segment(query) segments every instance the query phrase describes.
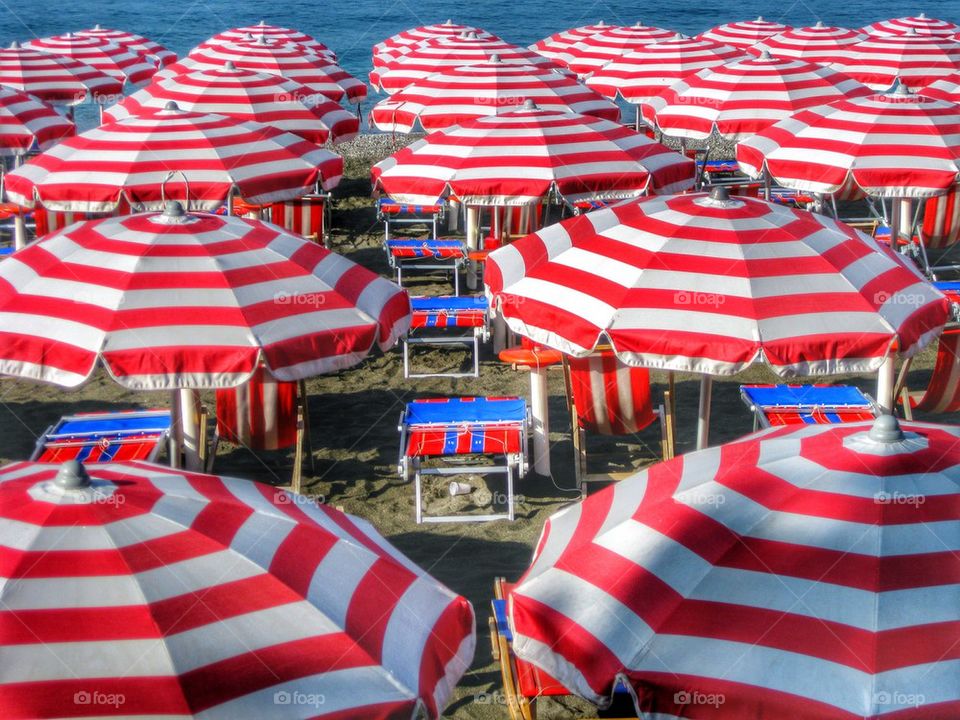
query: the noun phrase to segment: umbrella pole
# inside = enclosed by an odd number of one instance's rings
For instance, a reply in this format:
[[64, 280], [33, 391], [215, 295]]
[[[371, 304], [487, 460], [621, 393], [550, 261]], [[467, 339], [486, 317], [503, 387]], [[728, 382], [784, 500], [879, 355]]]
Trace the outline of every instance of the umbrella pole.
[[771, 200], [771, 185], [772, 181], [768, 170], [764, 166], [763, 174], [764, 196], [765, 201], [770, 202]]
[[712, 394], [712, 376], [704, 374], [701, 378], [700, 394], [697, 429], [697, 450], [705, 449], [709, 443], [709, 424]]
[[884, 414], [893, 414], [895, 403], [894, 393], [896, 381], [895, 364], [894, 357], [891, 355], [886, 358], [878, 370], [877, 393], [877, 403]]
[[168, 454], [171, 467], [178, 468], [182, 465], [180, 450], [183, 444], [183, 427], [181, 419], [181, 411], [180, 394], [178, 390], [173, 390], [171, 397], [171, 421], [172, 431], [169, 438]]
[[531, 414], [533, 430], [534, 470], [538, 474], [547, 476], [551, 474], [549, 447], [549, 426], [547, 376], [547, 367], [536, 365], [530, 367], [531, 399]]
[[14, 216], [14, 249], [19, 250], [26, 246], [26, 229], [25, 220], [22, 209], [19, 209], [17, 213]]
[[200, 454], [200, 409], [201, 405], [199, 391], [190, 389], [173, 390], [172, 404], [173, 434], [171, 438], [171, 465], [193, 471], [203, 471]]
[[[479, 249], [479, 208], [476, 206], [466, 206], [466, 242], [469, 251], [475, 251]], [[469, 260], [467, 266], [467, 272], [466, 283], [469, 290], [476, 290], [478, 285], [477, 281], [475, 265], [477, 261]]]
[[901, 221], [900, 213], [901, 209], [900, 203], [895, 199], [891, 204], [891, 209], [889, 225], [890, 229], [890, 247], [895, 252], [897, 251]]

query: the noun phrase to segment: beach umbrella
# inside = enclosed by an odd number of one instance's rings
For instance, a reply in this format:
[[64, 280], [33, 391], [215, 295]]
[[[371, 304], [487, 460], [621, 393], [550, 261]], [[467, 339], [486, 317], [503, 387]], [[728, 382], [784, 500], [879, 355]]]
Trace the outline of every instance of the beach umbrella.
[[29, 152], [45, 150], [61, 140], [75, 134], [75, 124], [61, 115], [50, 105], [28, 94], [0, 85], [0, 156], [13, 156], [20, 159]]
[[277, 42], [285, 44], [294, 44], [307, 49], [318, 55], [328, 56], [331, 60], [336, 61], [336, 55], [329, 47], [312, 36], [295, 29], [271, 25], [261, 20], [257, 25], [238, 27], [216, 34], [203, 43], [203, 46], [215, 46], [245, 41], [255, 40], [261, 38], [269, 42]]
[[0, 262], [0, 374], [73, 387], [84, 384], [101, 364], [115, 381], [129, 390], [174, 390], [174, 408], [186, 438], [188, 467], [196, 458], [197, 418], [192, 416], [196, 390], [243, 385], [262, 363], [276, 380], [295, 381], [352, 367], [362, 361], [375, 346], [386, 351], [407, 331], [410, 315], [407, 293], [389, 281], [309, 240], [258, 220], [185, 212], [178, 202], [169, 202], [163, 213], [147, 213], [79, 222], [48, 235]]
[[150, 79], [156, 71], [156, 66], [137, 53], [102, 37], [83, 36], [70, 33], [28, 41], [25, 46], [42, 52], [59, 55], [77, 60], [104, 73], [121, 82], [140, 83]]
[[54, 718], [69, 717], [264, 718], [287, 720], [306, 718], [438, 718], [473, 658], [476, 626], [470, 603], [436, 581], [383, 538], [369, 522], [284, 490], [246, 480], [178, 471], [145, 462], [55, 465], [17, 462], [0, 469], [0, 564], [4, 569], [4, 601], [0, 608], [0, 697], [6, 717]]
[[615, 200], [634, 197], [650, 192], [674, 192], [692, 187], [695, 169], [692, 161], [622, 125], [596, 117], [544, 110], [528, 101], [518, 110], [472, 120], [432, 134], [398, 151], [372, 168], [374, 187], [399, 202], [425, 205], [450, 194], [466, 205], [491, 206], [515, 206], [539, 203], [552, 192], [570, 203], [587, 200]]
[[92, 28], [78, 31], [74, 34], [85, 37], [95, 37], [102, 38], [148, 58], [155, 62], [159, 67], [163, 67], [176, 61], [177, 55], [162, 45], [150, 39], [138, 34], [130, 32], [105, 28], [98, 24]]
[[702, 33], [700, 37], [712, 40], [716, 42], [735, 47], [746, 49], [768, 38], [787, 31], [791, 27], [759, 17], [755, 20], [732, 22], [715, 27]]
[[960, 103], [960, 72], [957, 72], [944, 77], [936, 81], [919, 91], [920, 95], [943, 100], [955, 103]]
[[807, 109], [740, 143], [737, 149], [737, 158], [742, 170], [749, 175], [772, 177], [779, 185], [812, 192], [830, 194], [860, 190], [867, 195], [892, 200], [891, 229], [912, 238], [912, 200], [944, 194], [960, 183], [960, 106], [946, 101], [909, 93], [901, 84], [891, 92], [841, 100], [819, 107]]
[[922, 35], [911, 29], [901, 35], [884, 37], [872, 37], [851, 47], [850, 52], [838, 57], [833, 66], [874, 90], [883, 91], [891, 87], [898, 79], [910, 89], [916, 91], [949, 74], [960, 71], [960, 43], [947, 39]]
[[614, 26], [589, 35], [570, 46], [563, 55], [563, 62], [574, 72], [580, 75], [586, 75], [597, 70], [607, 63], [650, 44], [665, 41], [675, 36], [674, 32], [662, 28], [644, 25], [639, 22], [632, 26]]
[[366, 97], [367, 89], [365, 84], [322, 55], [316, 55], [301, 47], [257, 38], [253, 41], [230, 43], [215, 47], [199, 47], [191, 51], [187, 57], [157, 73], [156, 80], [190, 71], [224, 67], [228, 62], [239, 68], [278, 75], [307, 87], [312, 92], [321, 94], [337, 102], [345, 98], [349, 103], [359, 103]]
[[413, 47], [406, 53], [395, 57], [380, 68], [375, 68], [370, 74], [371, 83], [378, 89], [389, 94], [395, 93], [414, 82], [446, 69], [482, 62], [488, 62], [494, 54], [502, 61], [534, 66], [540, 69], [561, 71], [562, 67], [550, 60], [524, 48], [506, 42], [495, 37], [483, 37], [471, 31], [455, 37], [439, 37], [426, 40]]
[[618, 121], [620, 112], [617, 106], [569, 76], [528, 65], [503, 62], [495, 54], [489, 61], [447, 69], [414, 82], [376, 105], [371, 112], [370, 121], [382, 131], [410, 133], [418, 123], [427, 132], [446, 128], [463, 122], [518, 109], [527, 99], [534, 101], [540, 109], [558, 112], [573, 112]]
[[397, 56], [405, 53], [425, 40], [440, 37], [456, 37], [469, 33], [475, 33], [478, 37], [486, 39], [498, 39], [496, 36], [480, 28], [457, 24], [449, 19], [443, 23], [421, 26], [398, 33], [375, 45], [372, 51], [374, 68], [381, 67]]
[[692, 38], [678, 34], [671, 39], [647, 45], [640, 49], [629, 53], [602, 66], [585, 81], [587, 85], [603, 95], [614, 99], [618, 96], [631, 103], [639, 103], [659, 94], [679, 80], [701, 70], [714, 67], [736, 59], [746, 58], [742, 50], [719, 44], [711, 40]]
[[765, 50], [777, 57], [801, 59], [812, 63], [830, 64], [836, 62], [837, 58], [850, 53], [852, 46], [868, 38], [865, 34], [857, 30], [825, 25], [819, 21], [813, 26], [789, 29], [760, 41], [749, 49], [752, 54], [759, 54]]
[[910, 262], [878, 245], [873, 239], [831, 218], [752, 198], [730, 198], [722, 186], [707, 194], [661, 195], [635, 200], [560, 222], [490, 253], [483, 273], [491, 303], [513, 331], [568, 355], [583, 356], [608, 343], [622, 362], [631, 365], [703, 375], [698, 448], [706, 445], [711, 376], [735, 374], [761, 362], [782, 378], [877, 371], [896, 347], [905, 358], [916, 353], [938, 335], [948, 315], [947, 300], [929, 285]]
[[546, 523], [530, 567], [507, 598], [515, 653], [577, 694], [606, 706], [619, 679], [632, 690], [640, 717], [775, 720], [800, 717], [827, 720], [892, 717], [905, 720], [956, 717], [960, 709], [960, 689], [953, 661], [954, 629], [960, 620], [953, 581], [960, 569], [955, 551], [960, 463], [960, 428], [942, 425], [898, 422], [890, 415], [872, 422], [776, 427], [722, 446], [660, 463], [556, 513]]
[[51, 104], [71, 106], [77, 105], [88, 99], [97, 100], [116, 96], [122, 93], [123, 82], [77, 60], [21, 46], [15, 41], [9, 48], [0, 50], [0, 84], [25, 92]]
[[[64, 141], [5, 176], [5, 188], [8, 198], [22, 206], [32, 207], [38, 202], [49, 209], [64, 212], [112, 212], [124, 203], [135, 209], [161, 209], [165, 198], [185, 199], [193, 208], [216, 210], [235, 193], [250, 203], [263, 204], [299, 198], [320, 185], [326, 190], [336, 186], [342, 174], [342, 158], [302, 138], [259, 123], [243, 122], [221, 115], [185, 112], [170, 103], [166, 109], [147, 116], [136, 116], [117, 122], [107, 123]], [[165, 187], [165, 182], [174, 169], [184, 177], [185, 185]]]
[[892, 19], [876, 22], [863, 28], [864, 32], [874, 36], [897, 36], [907, 34], [912, 31], [918, 34], [931, 36], [948, 37], [960, 32], [960, 26], [953, 22], [927, 17], [923, 12], [917, 16]]
[[573, 28], [553, 34], [529, 46], [529, 49], [552, 60], [565, 64], [566, 54], [570, 47], [582, 40], [592, 35], [611, 28], [601, 19], [598, 23]]
[[745, 58], [702, 70], [679, 81], [657, 96], [641, 104], [644, 121], [670, 136], [694, 139], [707, 139], [714, 133], [727, 140], [738, 140], [750, 136], [803, 109], [824, 104], [843, 97], [854, 97], [871, 94], [867, 88], [838, 71], [801, 60], [775, 57], [763, 52], [759, 57]]
[[318, 144], [325, 144], [328, 140], [336, 143], [352, 139], [359, 132], [359, 119], [337, 103], [281, 76], [237, 68], [228, 63], [222, 67], [195, 71], [158, 80], [105, 110], [104, 117], [110, 121], [118, 121], [133, 115], [142, 115], [164, 110], [168, 102], [174, 102], [184, 111], [225, 115], [238, 120], [261, 123], [299, 136]]

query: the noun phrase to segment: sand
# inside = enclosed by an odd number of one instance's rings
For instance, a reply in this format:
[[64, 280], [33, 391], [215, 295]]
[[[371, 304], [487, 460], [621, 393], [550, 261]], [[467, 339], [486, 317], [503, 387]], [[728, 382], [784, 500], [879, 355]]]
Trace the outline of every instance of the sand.
[[[400, 350], [374, 355], [353, 370], [308, 381], [312, 458], [305, 466], [305, 491], [323, 501], [370, 520], [393, 543], [441, 581], [473, 602], [477, 616], [478, 640], [474, 664], [462, 680], [444, 716], [452, 718], [505, 718], [498, 670], [491, 657], [487, 624], [494, 577], [516, 580], [525, 569], [545, 519], [563, 505], [577, 499], [572, 471], [573, 456], [561, 372], [551, 372], [549, 382], [553, 478], [530, 475], [517, 485], [521, 497], [516, 522], [415, 525], [412, 488], [399, 482], [396, 467], [399, 441], [397, 422], [404, 404], [410, 398], [462, 394], [528, 394], [528, 376], [498, 363], [489, 346], [483, 348], [481, 378], [404, 380]], [[165, 393], [130, 393], [102, 374], [75, 392], [11, 379], [0, 380], [0, 461], [28, 458], [38, 435], [63, 414], [83, 411], [162, 407], [168, 402]], [[393, 140], [381, 135], [379, 140], [361, 140], [348, 148], [347, 175], [336, 193], [331, 248], [385, 275], [389, 272], [381, 249], [382, 227], [377, 223], [367, 175], [370, 160], [389, 151]], [[740, 382], [775, 382], [776, 378], [762, 368], [714, 384], [712, 442], [719, 443], [735, 439], [752, 430], [752, 418], [738, 396]], [[659, 456], [659, 431], [655, 425], [632, 438], [591, 438], [592, 469], [641, 469]], [[246, 450], [222, 446], [214, 469], [221, 474], [279, 484], [289, 483], [293, 453], [264, 453], [258, 458]], [[678, 378], [678, 453], [693, 449], [699, 383], [696, 377], [682, 376]], [[540, 701], [540, 719], [588, 717], [589, 705], [576, 699]], [[450, 510], [451, 504], [486, 500], [502, 480], [491, 480], [490, 486], [467, 498], [445, 499], [443, 481], [430, 488], [430, 511]], [[928, 349], [914, 364], [909, 387], [923, 388], [931, 372], [933, 351]], [[445, 351], [430, 358], [437, 366], [466, 361], [466, 353]], [[449, 286], [429, 282], [411, 285], [414, 292], [449, 292]], [[874, 393], [874, 378], [849, 378], [869, 393]], [[663, 393], [665, 377], [654, 373], [655, 393]], [[955, 422], [957, 417], [943, 416], [931, 420]], [[209, 408], [213, 397], [204, 396]]]

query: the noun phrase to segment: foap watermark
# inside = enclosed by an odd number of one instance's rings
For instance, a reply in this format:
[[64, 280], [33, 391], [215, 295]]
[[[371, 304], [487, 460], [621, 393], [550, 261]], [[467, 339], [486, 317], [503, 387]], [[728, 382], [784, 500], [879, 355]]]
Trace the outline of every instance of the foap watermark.
[[118, 708], [126, 703], [125, 695], [118, 693], [107, 693], [99, 691], [79, 691], [74, 694], [74, 704], [81, 706], [97, 706]]
[[891, 505], [910, 505], [918, 507], [926, 502], [926, 497], [922, 495], [903, 493], [899, 491], [888, 492], [880, 491], [874, 495], [874, 501], [876, 504]]
[[726, 296], [716, 293], [679, 291], [674, 294], [674, 304], [682, 306], [689, 306], [710, 307], [717, 308], [725, 304], [726, 300]]
[[694, 690], [694, 691], [681, 690], [674, 694], [674, 703], [677, 705], [694, 705], [711, 706], [717, 709], [725, 703], [725, 696], [720, 693], [706, 693]]
[[490, 692], [482, 692], [474, 694], [474, 703], [481, 705], [499, 705], [506, 706], [507, 704], [506, 694], [501, 691], [492, 691]]
[[878, 305], [890, 305], [911, 307], [916, 308], [924, 305], [930, 301], [930, 296], [919, 293], [903, 293], [899, 292], [893, 293], [881, 290], [874, 293], [874, 302]]
[[95, 492], [90, 499], [90, 504], [94, 505], [113, 506], [119, 508], [126, 504], [126, 500], [125, 495], [114, 493], [103, 493]]
[[489, 106], [501, 108], [507, 108], [520, 107], [525, 103], [525, 98], [516, 96], [498, 96], [494, 97], [486, 96], [474, 96], [474, 103], [479, 106]]
[[287, 706], [303, 706], [316, 708], [325, 704], [325, 695], [317, 693], [306, 693], [298, 691], [275, 691], [273, 698], [274, 705]]
[[725, 504], [726, 499], [724, 495], [720, 494], [704, 492], [683, 492], [678, 495], [677, 499], [687, 506], [721, 506]]
[[273, 300], [275, 304], [284, 305], [310, 307], [316, 308], [326, 304], [326, 296], [320, 293], [308, 293], [296, 294], [283, 291], [280, 291], [274, 294]]
[[275, 503], [279, 505], [283, 505], [300, 506], [322, 504], [326, 504], [326, 499], [324, 495], [310, 496], [293, 493], [278, 489], [275, 491], [274, 498]]
[[879, 691], [874, 694], [874, 704], [879, 707], [884, 706], [911, 707], [916, 708], [925, 704], [926, 700], [924, 695], [919, 693], [909, 693], [898, 691]]

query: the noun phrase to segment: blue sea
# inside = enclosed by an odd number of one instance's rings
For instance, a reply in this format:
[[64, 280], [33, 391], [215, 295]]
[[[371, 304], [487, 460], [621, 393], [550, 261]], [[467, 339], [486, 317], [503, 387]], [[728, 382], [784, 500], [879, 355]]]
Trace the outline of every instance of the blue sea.
[[[441, 0], [347, 0], [343, 2], [236, 0], [31, 0], [0, 0], [0, 41], [5, 46], [12, 42], [100, 25], [144, 34], [182, 55], [213, 34], [232, 27], [254, 24], [262, 20], [271, 24], [297, 28], [319, 39], [338, 53], [343, 68], [365, 81], [371, 66], [370, 53], [372, 45], [406, 28], [450, 20], [483, 28], [515, 44], [528, 45], [556, 31], [599, 21], [627, 26], [639, 21], [692, 35], [723, 22], [762, 17], [796, 26], [818, 22], [856, 28], [877, 20], [922, 13], [960, 23], [960, 2], [956, 0], [895, 1], [891, 0], [828, 2], [821, 0], [789, 0], [779, 3], [768, 0], [742, 0], [731, 2], [679, 0], [605, 2], [601, 0], [554, 0], [547, 2], [516, 0], [474, 0], [464, 3]], [[380, 98], [373, 93], [365, 108]]]

